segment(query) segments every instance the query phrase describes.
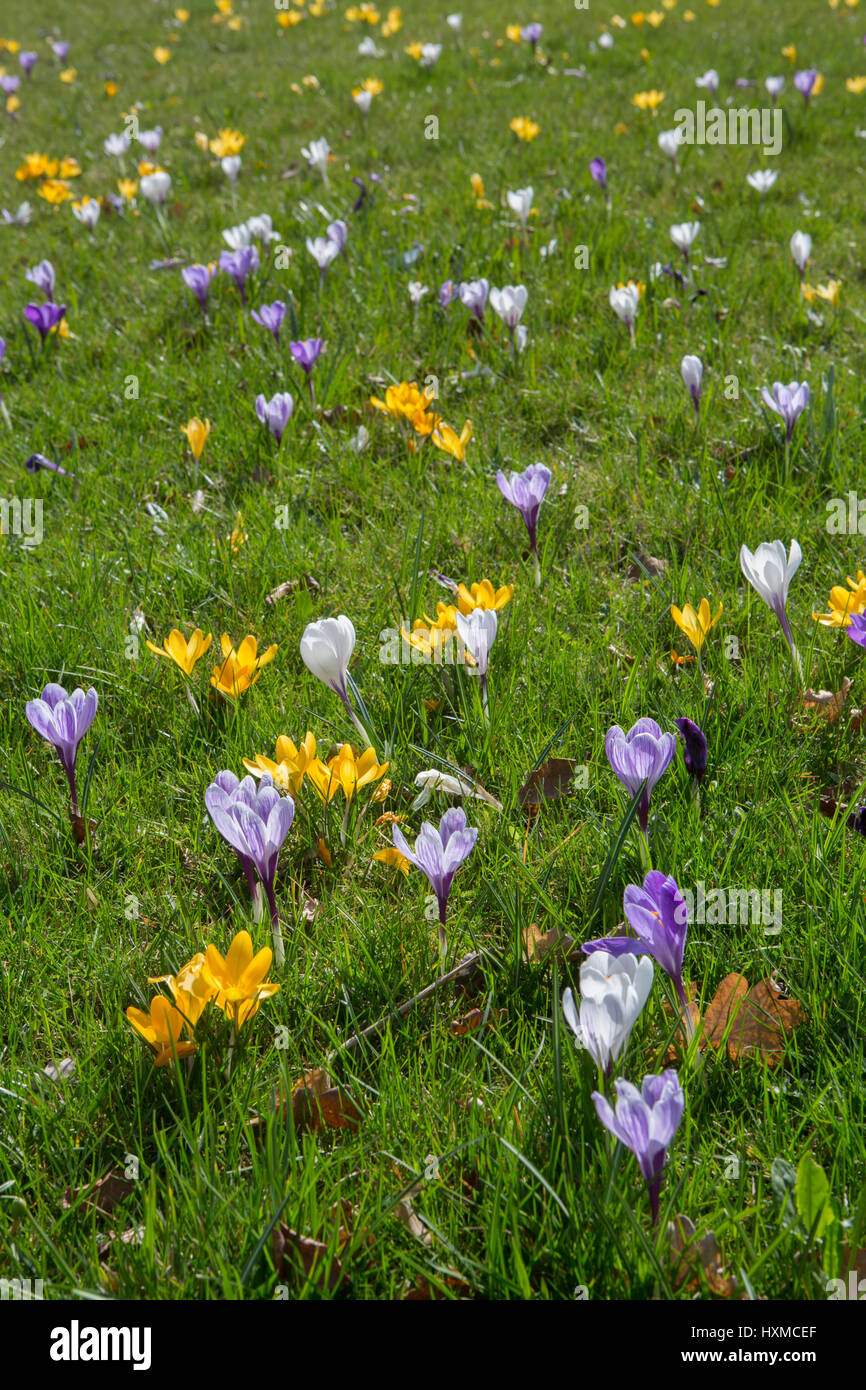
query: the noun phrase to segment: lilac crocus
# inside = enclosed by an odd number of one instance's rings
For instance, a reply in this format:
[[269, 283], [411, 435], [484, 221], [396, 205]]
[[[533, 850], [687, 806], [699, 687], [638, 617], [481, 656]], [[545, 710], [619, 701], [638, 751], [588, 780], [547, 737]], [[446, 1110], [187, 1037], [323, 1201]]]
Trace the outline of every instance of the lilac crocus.
[[785, 424], [787, 441], [790, 443], [795, 425], [808, 404], [810, 397], [810, 389], [807, 382], [799, 383], [795, 381], [786, 386], [778, 382], [773, 382], [772, 395], [766, 387], [762, 387], [762, 398], [767, 407], [782, 418]]
[[486, 306], [490, 287], [489, 282], [485, 277], [481, 279], [460, 283], [458, 291], [461, 302], [479, 322], [483, 321]]
[[651, 956], [672, 980], [679, 1000], [685, 1006], [688, 1001], [682, 978], [682, 968], [688, 928], [688, 911], [686, 902], [674, 878], [652, 869], [646, 876], [642, 887], [633, 884], [626, 887], [623, 899], [624, 915], [637, 937], [615, 936], [585, 942], [582, 949], [587, 956], [598, 950], [606, 951], [615, 956], [626, 954]]
[[847, 636], [858, 645], [862, 647], [866, 647], [866, 615], [862, 614], [855, 614], [850, 616], [846, 630]]
[[66, 305], [59, 306], [49, 301], [39, 306], [31, 304], [25, 306], [24, 313], [29, 322], [37, 329], [40, 334], [43, 346], [47, 336], [61, 321], [66, 311]]
[[520, 36], [523, 41], [530, 43], [534, 52], [543, 32], [543, 26], [538, 22], [532, 22], [520, 28]]
[[65, 61], [68, 55], [70, 48], [70, 43], [67, 41], [60, 40], [58, 41], [51, 41], [51, 46], [54, 56], [61, 62]]
[[207, 299], [210, 285], [216, 270], [215, 265], [195, 263], [181, 270], [183, 281], [199, 301], [203, 314], [207, 312]]
[[231, 276], [240, 294], [242, 302], [246, 306], [246, 283], [248, 276], [259, 268], [260, 260], [257, 248], [251, 245], [234, 251], [223, 251], [220, 255], [220, 268]]
[[799, 653], [794, 643], [786, 611], [786, 607], [789, 585], [802, 560], [802, 550], [796, 539], [792, 539], [788, 556], [781, 540], [761, 543], [753, 554], [743, 543], [739, 553], [740, 567], [746, 579], [776, 616], [779, 622], [795, 663], [798, 674], [802, 680], [802, 668]]
[[284, 963], [285, 955], [274, 886], [280, 850], [294, 819], [295, 806], [291, 796], [281, 796], [268, 772], [263, 773], [258, 784], [250, 775], [240, 781], [233, 772], [226, 770], [219, 773], [205, 793], [205, 805], [218, 831], [235, 851], [244, 868], [255, 906], [257, 895], [253, 870], [261, 881], [270, 907], [275, 962], [278, 967]]
[[659, 1074], [649, 1074], [644, 1077], [640, 1091], [630, 1082], [620, 1079], [615, 1082], [617, 1099], [615, 1112], [602, 1093], [593, 1092], [592, 1098], [600, 1121], [637, 1159], [649, 1192], [653, 1226], [658, 1222], [661, 1179], [668, 1148], [681, 1122], [686, 1101], [675, 1069], [669, 1069]]
[[36, 52], [24, 50], [19, 53], [19, 63], [25, 74], [29, 78], [36, 63], [39, 55]]
[[615, 724], [608, 731], [605, 738], [605, 751], [615, 775], [634, 798], [644, 782], [646, 783], [638, 811], [638, 818], [642, 832], [647, 833], [650, 800], [653, 789], [672, 761], [676, 752], [676, 736], [662, 732], [658, 724], [650, 718], [640, 718], [627, 733]]
[[794, 85], [803, 97], [805, 106], [808, 107], [809, 100], [813, 92], [818, 75], [817, 69], [809, 69], [796, 72], [793, 79]]
[[291, 355], [306, 375], [308, 388], [310, 396], [311, 407], [315, 407], [315, 397], [312, 376], [312, 370], [323, 349], [323, 340], [319, 338], [290, 342], [289, 347]]
[[459, 296], [459, 290], [453, 281], [449, 279], [443, 282], [439, 291], [439, 304], [442, 309], [448, 308]]
[[286, 392], [276, 393], [269, 402], [262, 393], [258, 395], [255, 402], [255, 408], [258, 418], [267, 427], [279, 446], [293, 412], [294, 404], [292, 396]]
[[275, 342], [279, 344], [279, 336], [283, 321], [287, 312], [287, 306], [285, 302], [277, 300], [270, 305], [262, 305], [258, 311], [253, 310], [251, 314], [252, 319], [266, 329], [273, 335]]
[[540, 585], [540, 566], [537, 555], [536, 540], [537, 522], [540, 507], [552, 478], [551, 470], [542, 464], [530, 464], [523, 473], [512, 472], [509, 480], [501, 469], [497, 472], [496, 481], [500, 491], [507, 501], [520, 511], [528, 532], [530, 548], [535, 564], [536, 585]]
[[708, 751], [707, 740], [699, 726], [694, 721], [684, 716], [678, 718], [673, 721], [679, 730], [683, 740], [683, 748], [684, 762], [687, 772], [693, 777], [699, 786], [706, 769]]
[[[49, 459], [40, 453], [33, 453], [25, 462], [24, 466], [30, 473], [34, 474], [42, 470], [51, 471], [63, 476], [75, 479], [75, 475]], [[0, 349], [0, 358], [2, 358], [2, 349]]]
[[6, 95], [11, 95], [18, 91], [21, 80], [18, 76], [4, 73], [0, 78], [0, 86]]
[[447, 947], [446, 918], [448, 899], [455, 874], [474, 849], [478, 834], [477, 829], [468, 827], [465, 812], [462, 808], [451, 808], [442, 816], [438, 830], [431, 822], [424, 821], [412, 850], [396, 823], [392, 825], [392, 837], [395, 848], [412, 864], [425, 874], [437, 899], [439, 912], [439, 941], [443, 958]]
[[25, 272], [25, 278], [44, 294], [46, 299], [52, 299], [55, 286], [55, 272], [52, 264], [49, 260], [45, 259], [34, 266], [29, 268]]
[[93, 686], [86, 692], [80, 687], [70, 694], [59, 684], [49, 683], [43, 690], [40, 698], [27, 702], [25, 709], [27, 719], [37, 733], [56, 748], [69, 784], [73, 816], [80, 817], [75, 778], [75, 767], [79, 745], [93, 722], [98, 708], [98, 694]]
[[607, 173], [605, 161], [601, 157], [596, 157], [590, 163], [589, 167], [590, 173], [594, 181], [598, 183], [602, 190], [606, 190], [607, 180]]
[[338, 219], [328, 225], [326, 232], [327, 238], [336, 244], [340, 253], [344, 254], [348, 236], [348, 227], [345, 221]]

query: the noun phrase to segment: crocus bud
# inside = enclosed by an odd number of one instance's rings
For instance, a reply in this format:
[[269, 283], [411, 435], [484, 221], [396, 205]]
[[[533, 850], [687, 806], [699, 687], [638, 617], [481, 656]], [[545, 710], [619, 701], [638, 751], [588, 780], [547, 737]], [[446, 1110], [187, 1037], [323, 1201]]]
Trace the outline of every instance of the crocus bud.
[[802, 281], [806, 268], [812, 247], [812, 239], [810, 235], [798, 230], [792, 236], [790, 242], [790, 250], [799, 272]]
[[679, 730], [683, 740], [684, 764], [689, 774], [694, 777], [699, 785], [706, 769], [708, 748], [706, 738], [697, 724], [687, 717], [680, 717], [673, 721]]
[[692, 397], [696, 418], [699, 416], [703, 366], [702, 361], [695, 355], [685, 355], [681, 363], [681, 372], [683, 380]]

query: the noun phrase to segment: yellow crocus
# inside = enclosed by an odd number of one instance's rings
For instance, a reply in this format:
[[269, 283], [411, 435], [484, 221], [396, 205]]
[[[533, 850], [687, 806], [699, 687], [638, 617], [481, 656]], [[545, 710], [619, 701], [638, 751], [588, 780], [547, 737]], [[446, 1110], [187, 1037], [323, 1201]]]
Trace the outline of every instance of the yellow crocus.
[[839, 294], [842, 284], [841, 280], [831, 280], [825, 285], [818, 285], [816, 288], [816, 293], [819, 298], [831, 304], [831, 306], [836, 307], [839, 301]]
[[117, 181], [118, 190], [120, 194], [127, 202], [131, 202], [138, 190], [138, 181], [128, 178], [123, 178]]
[[225, 157], [239, 154], [246, 142], [246, 137], [240, 132], [231, 128], [224, 128], [219, 131], [217, 136], [209, 141], [209, 149], [216, 157], [221, 159]]
[[797, 51], [795, 45], [787, 45], [781, 49], [781, 55], [789, 59], [789, 60], [793, 65], [796, 61]]
[[425, 388], [420, 392], [416, 382], [404, 382], [390, 386], [386, 389], [384, 401], [376, 397], [371, 397], [370, 402], [375, 408], [398, 418], [414, 419], [418, 411], [426, 411], [434, 397], [432, 388]]
[[709, 601], [705, 597], [700, 603], [697, 614], [690, 604], [686, 604], [685, 608], [681, 610], [675, 606], [671, 607], [671, 617], [697, 651], [700, 651], [710, 630], [718, 620], [723, 610], [721, 602], [715, 615], [711, 617]]
[[468, 588], [461, 582], [458, 587], [458, 598], [457, 607], [462, 614], [467, 615], [477, 608], [500, 611], [510, 602], [514, 592], [514, 585], [505, 585], [495, 590], [491, 582], [486, 579], [474, 583]]
[[409, 863], [399, 850], [392, 846], [376, 851], [373, 856], [373, 860], [383, 863], [386, 867], [390, 867], [398, 870], [408, 877], [410, 867]]
[[262, 667], [272, 661], [278, 649], [275, 643], [259, 656], [257, 654], [257, 639], [251, 635], [246, 636], [236, 651], [228, 634], [221, 636], [222, 664], [214, 669], [209, 683], [223, 696], [233, 698], [241, 694], [258, 681]]
[[77, 77], [77, 69], [74, 67], [70, 67], [59, 74], [61, 81], [66, 84], [73, 84]]
[[148, 978], [150, 984], [168, 983], [175, 1005], [193, 1030], [214, 992], [213, 988], [205, 978], [203, 972], [205, 957], [200, 951], [175, 974]]
[[73, 193], [66, 182], [57, 179], [49, 178], [42, 183], [38, 190], [39, 195], [49, 203], [53, 205], [59, 204], [66, 200], [74, 197]]
[[351, 744], [342, 744], [335, 755], [325, 764], [317, 757], [308, 767], [308, 776], [322, 800], [330, 802], [341, 789], [348, 803], [359, 789], [373, 782], [381, 781], [387, 771], [389, 763], [378, 765], [376, 751], [370, 746], [360, 756]]
[[119, 89], [118, 85], [116, 82], [109, 80], [104, 83], [104, 90], [107, 97], [112, 98], [116, 95]]
[[200, 628], [195, 628], [188, 642], [179, 630], [173, 629], [160, 648], [146, 639], [146, 646], [155, 654], [175, 662], [186, 675], [191, 676], [197, 662], [208, 650], [212, 642], [212, 634], [204, 635]]
[[521, 43], [521, 26], [517, 24], [509, 24], [506, 28], [506, 37], [511, 41], [515, 43]]
[[522, 142], [530, 142], [537, 136], [540, 131], [540, 125], [526, 117], [514, 117], [510, 123], [510, 128]]
[[175, 1056], [179, 1058], [193, 1054], [196, 1049], [195, 1042], [180, 1039], [186, 1023], [180, 1012], [162, 995], [155, 995], [151, 1002], [149, 1014], [131, 1006], [126, 1011], [126, 1015], [133, 1028], [156, 1049], [155, 1065], [160, 1066], [169, 1064]]
[[153, 56], [160, 65], [164, 65], [168, 63], [172, 57], [171, 50], [164, 46], [159, 45], [153, 50]]
[[184, 8], [179, 8], [174, 11], [175, 17], [180, 24], [185, 24], [189, 20], [190, 12]]
[[852, 616], [866, 613], [866, 577], [862, 570], [858, 570], [857, 582], [847, 576], [848, 591], [841, 585], [832, 587], [829, 597], [829, 611], [825, 613], [812, 612], [813, 618], [823, 626], [832, 627], [844, 627], [849, 626]]
[[82, 171], [79, 162], [73, 157], [66, 157], [60, 161], [59, 168], [59, 174], [60, 178], [65, 179], [76, 177], [80, 175]]
[[316, 757], [316, 738], [309, 730], [299, 748], [288, 736], [282, 735], [277, 739], [274, 761], [258, 753], [253, 760], [243, 759], [244, 766], [254, 777], [260, 777], [265, 772], [269, 772], [275, 785], [281, 790], [296, 794], [300, 791], [304, 779]]
[[213, 944], [207, 946], [202, 972], [203, 981], [215, 992], [215, 1002], [234, 1023], [238, 1029], [258, 1011], [260, 1001], [274, 995], [281, 988], [278, 983], [265, 980], [273, 958], [272, 950], [266, 947], [255, 953], [250, 935], [245, 929], [236, 934], [224, 958]]
[[473, 435], [473, 429], [472, 422], [467, 419], [459, 436], [450, 426], [441, 422], [437, 428], [433, 430], [432, 441], [435, 447], [449, 454], [461, 463], [465, 461], [467, 447]]
[[632, 99], [632, 104], [641, 110], [649, 110], [654, 113], [658, 108], [664, 99], [666, 94], [655, 89], [636, 93]]
[[194, 459], [197, 463], [202, 455], [211, 427], [209, 419], [203, 421], [198, 417], [192, 417], [185, 426], [180, 427], [182, 433], [186, 435]]
[[866, 76], [848, 77], [845, 83], [846, 90], [854, 94], [862, 94], [866, 89]]
[[301, 22], [304, 17], [302, 11], [295, 9], [291, 9], [278, 13], [277, 21], [280, 26], [284, 28], [293, 27]]
[[423, 50], [423, 46], [421, 42], [416, 41], [406, 46], [404, 50], [407, 55], [417, 62], [421, 58]]

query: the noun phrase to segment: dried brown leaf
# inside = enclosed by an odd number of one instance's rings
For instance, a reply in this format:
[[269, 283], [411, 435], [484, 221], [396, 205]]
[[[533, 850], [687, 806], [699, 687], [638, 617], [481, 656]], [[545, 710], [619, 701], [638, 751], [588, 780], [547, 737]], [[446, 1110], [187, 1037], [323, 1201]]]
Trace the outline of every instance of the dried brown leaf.
[[518, 795], [520, 805], [538, 805], [542, 800], [555, 801], [566, 795], [570, 783], [577, 763], [575, 759], [561, 758], [554, 758], [547, 761], [530, 773], [527, 779], [520, 789]]
[[851, 687], [852, 683], [848, 676], [843, 676], [841, 689], [835, 693], [825, 690], [816, 691], [811, 689], [804, 690], [801, 699], [803, 707], [824, 717], [829, 722], [835, 722], [841, 713]]
[[105, 1215], [111, 1215], [116, 1206], [131, 1194], [135, 1186], [134, 1182], [118, 1176], [112, 1171], [95, 1183], [74, 1189], [67, 1188], [62, 1201], [62, 1207], [67, 1210], [77, 1205], [95, 1210]]

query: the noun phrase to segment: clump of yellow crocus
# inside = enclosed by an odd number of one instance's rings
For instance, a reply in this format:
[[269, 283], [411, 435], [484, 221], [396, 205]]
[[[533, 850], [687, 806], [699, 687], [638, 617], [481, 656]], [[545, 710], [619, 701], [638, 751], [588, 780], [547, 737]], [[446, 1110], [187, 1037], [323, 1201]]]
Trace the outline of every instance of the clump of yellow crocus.
[[263, 772], [270, 772], [274, 785], [282, 791], [287, 791], [295, 795], [300, 791], [305, 775], [309, 774], [312, 765], [316, 760], [316, 738], [308, 730], [299, 748], [288, 736], [282, 735], [277, 739], [274, 761], [258, 753], [253, 760], [243, 759], [244, 766], [253, 776], [260, 777]]
[[234, 698], [243, 693], [259, 679], [261, 667], [273, 660], [278, 648], [275, 643], [261, 655], [257, 657], [257, 640], [252, 634], [245, 637], [237, 650], [233, 646], [231, 639], [226, 633], [221, 638], [223, 661], [221, 666], [216, 667], [209, 681], [217, 693], [228, 698]]
[[280, 989], [279, 983], [264, 980], [274, 958], [271, 949], [266, 947], [254, 954], [251, 936], [245, 929], [236, 934], [224, 958], [213, 944], [207, 946], [202, 972], [203, 980], [214, 990], [216, 1004], [233, 1021], [236, 1031], [257, 1012], [261, 1000], [269, 998]]
[[149, 1014], [131, 1006], [126, 1011], [127, 1018], [135, 1030], [156, 1049], [155, 1066], [165, 1066], [175, 1057], [180, 1058], [194, 1053], [197, 1047], [193, 1041], [180, 1039], [186, 1024], [183, 1016], [164, 996], [155, 995], [151, 1002]]

